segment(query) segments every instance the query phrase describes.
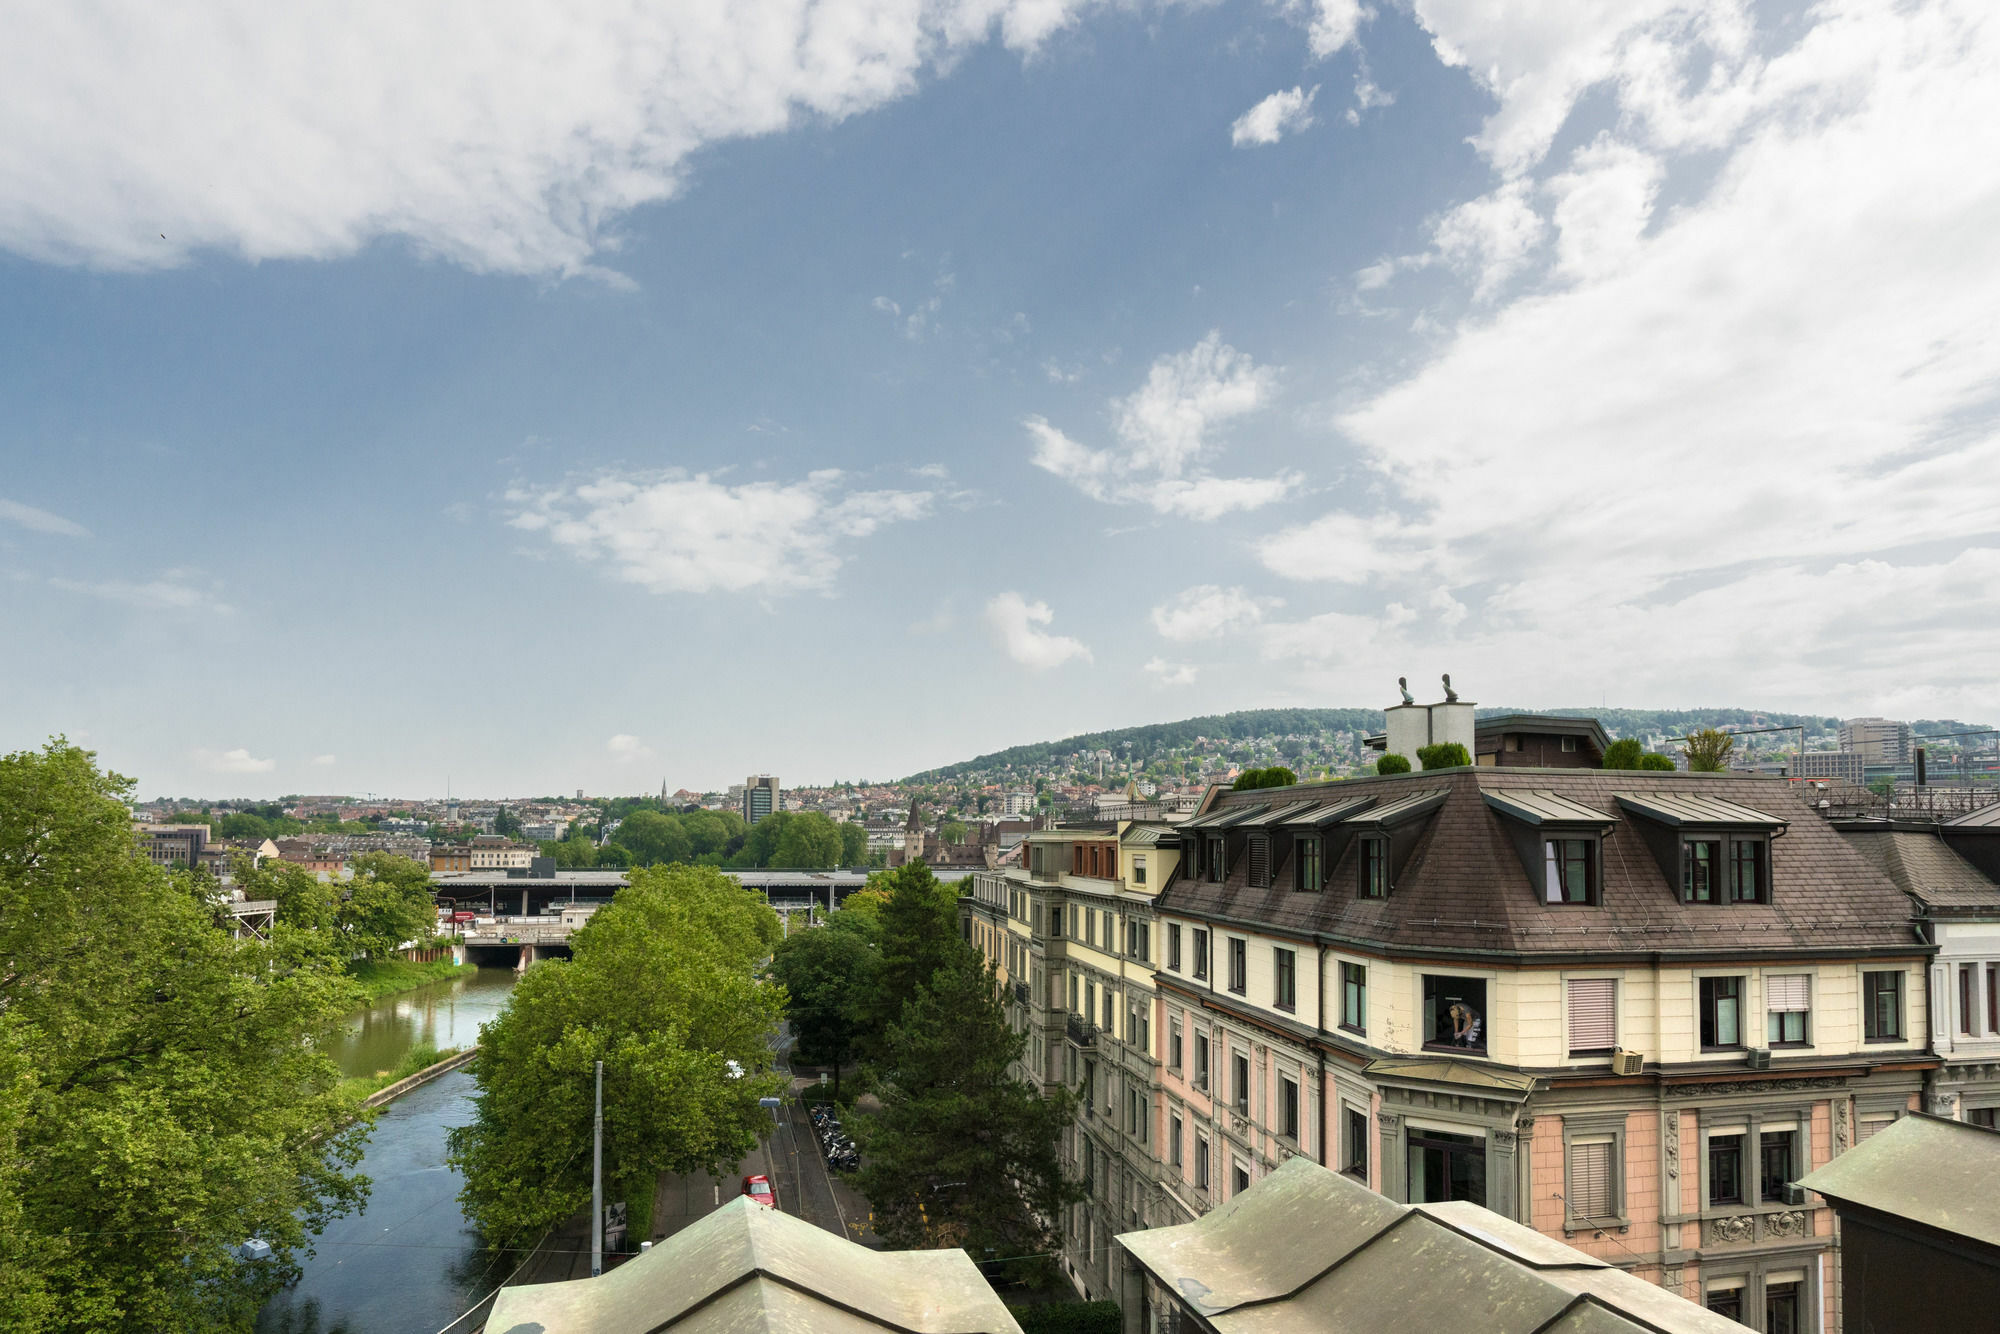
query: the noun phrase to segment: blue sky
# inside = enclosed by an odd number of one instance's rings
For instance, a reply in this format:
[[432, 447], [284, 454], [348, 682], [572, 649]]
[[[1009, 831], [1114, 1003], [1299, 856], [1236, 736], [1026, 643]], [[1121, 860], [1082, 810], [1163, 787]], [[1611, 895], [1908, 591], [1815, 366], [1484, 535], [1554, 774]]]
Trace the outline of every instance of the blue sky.
[[10, 749], [64, 731], [156, 793], [548, 791], [892, 776], [1019, 741], [1245, 706], [1384, 704], [1397, 677], [1451, 672], [1470, 697], [1503, 704], [1741, 705], [1910, 716], [1987, 716], [1994, 686], [2000, 376], [2000, 32], [1984, 5], [1646, 3], [1202, 5], [1006, 0], [821, 4], [398, 13], [363, 5], [255, 17], [21, 13], [0, 67], [0, 605], [0, 728]]

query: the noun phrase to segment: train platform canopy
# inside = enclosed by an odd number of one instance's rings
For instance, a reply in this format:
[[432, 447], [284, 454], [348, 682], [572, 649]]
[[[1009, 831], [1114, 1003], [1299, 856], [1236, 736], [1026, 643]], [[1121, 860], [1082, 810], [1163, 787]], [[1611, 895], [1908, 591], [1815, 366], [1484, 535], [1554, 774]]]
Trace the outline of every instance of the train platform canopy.
[[672, 1330], [680, 1334], [733, 1334], [802, 1330], [857, 1334], [886, 1329], [918, 1334], [1020, 1334], [1020, 1327], [962, 1249], [881, 1253], [742, 1196], [599, 1277], [502, 1289], [485, 1326], [487, 1334], [630, 1334]]

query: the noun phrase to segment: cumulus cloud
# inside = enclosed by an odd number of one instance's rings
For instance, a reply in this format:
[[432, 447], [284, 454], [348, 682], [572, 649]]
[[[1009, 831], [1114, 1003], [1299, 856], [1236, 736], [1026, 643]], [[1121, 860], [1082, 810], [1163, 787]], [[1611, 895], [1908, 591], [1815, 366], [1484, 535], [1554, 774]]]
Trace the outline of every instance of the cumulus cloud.
[[553, 8], [515, 2], [418, 6], [363, 0], [344, 6], [256, 6], [183, 12], [127, 3], [90, 11], [58, 6], [17, 7], [0, 50], [0, 246], [38, 260], [130, 271], [172, 266], [207, 248], [252, 259], [341, 257], [385, 236], [481, 272], [571, 273], [589, 269], [616, 242], [618, 220], [636, 206], [670, 197], [684, 186], [688, 159], [705, 145], [781, 131], [804, 118], [842, 120], [911, 93], [923, 77], [992, 37], [1025, 54], [1069, 24], [1089, 0], [937, 0], [884, 7], [861, 0], [768, 0]]
[[88, 530], [72, 521], [47, 511], [0, 497], [0, 522], [8, 522], [32, 531], [61, 536], [89, 537]]
[[1276, 144], [1285, 134], [1299, 132], [1316, 124], [1310, 108], [1320, 88], [1316, 85], [1309, 90], [1300, 86], [1272, 93], [1240, 116], [1231, 126], [1231, 145], [1238, 147]]
[[1315, 58], [1327, 58], [1354, 41], [1362, 21], [1367, 14], [1359, 0], [1315, 0], [1309, 24], [1308, 38], [1311, 51]]
[[1174, 600], [1154, 607], [1150, 615], [1154, 628], [1162, 637], [1174, 642], [1187, 642], [1219, 638], [1226, 634], [1251, 628], [1262, 621], [1267, 609], [1282, 605], [1281, 600], [1253, 597], [1240, 587], [1225, 588], [1215, 585], [1202, 585], [1185, 590]]
[[139, 581], [121, 580], [88, 581], [59, 577], [50, 577], [50, 585], [67, 592], [120, 603], [143, 610], [162, 611], [203, 612], [224, 615], [230, 614], [234, 609], [211, 592], [189, 582], [177, 573], [159, 578]]
[[1024, 422], [1033, 444], [1031, 463], [1068, 481], [1091, 498], [1112, 503], [1143, 503], [1162, 513], [1208, 521], [1234, 511], [1254, 509], [1278, 500], [1300, 479], [1289, 471], [1267, 478], [1216, 478], [1203, 466], [1215, 428], [1265, 408], [1276, 392], [1277, 373], [1221, 341], [1219, 331], [1213, 331], [1188, 351], [1157, 359], [1140, 389], [1110, 405], [1122, 448], [1098, 449], [1081, 444], [1039, 415]]
[[1199, 670], [1192, 664], [1170, 662], [1156, 656], [1145, 664], [1145, 671], [1161, 685], [1178, 686], [1195, 684]]
[[661, 593], [749, 592], [776, 593], [829, 588], [843, 561], [842, 544], [871, 535], [887, 524], [923, 518], [933, 511], [936, 495], [931, 491], [842, 490], [839, 470], [820, 470], [795, 483], [751, 482], [731, 486], [708, 475], [675, 471], [607, 476], [542, 490], [516, 488], [507, 492], [512, 527], [544, 536], [556, 549], [605, 566], [612, 577]]
[[275, 767], [275, 760], [267, 758], [256, 758], [244, 747], [221, 752], [205, 749], [197, 749], [192, 752], [196, 765], [208, 772], [220, 774], [251, 774], [271, 772]]
[[1053, 623], [1053, 612], [1046, 602], [1029, 602], [1018, 592], [1004, 592], [992, 598], [985, 607], [984, 618], [995, 639], [1013, 661], [1034, 670], [1048, 670], [1071, 660], [1092, 661], [1091, 651], [1076, 638], [1052, 634], [1045, 628]]
[[[1469, 275], [1492, 291], [1494, 265], [1516, 264], [1511, 296], [1448, 330], [1428, 365], [1355, 403], [1337, 419], [1367, 466], [1348, 494], [1364, 500], [1266, 538], [1259, 551], [1274, 573], [1349, 584], [1342, 601], [1380, 609], [1364, 616], [1266, 627], [1277, 655], [1326, 665], [1443, 644], [1548, 696], [1688, 698], [1848, 699], [1865, 686], [1880, 710], [1922, 660], [1925, 689], [1954, 690], [1999, 648], [1974, 592], [2000, 526], [2000, 331], [2000, 167], [1988, 128], [2000, 118], [2000, 14], [1969, 0], [1898, 5], [1852, 0], [1812, 9], [1782, 49], [1766, 51], [1728, 26], [1726, 4], [1674, 31], [1575, 40], [1519, 15], [1528, 35], [1502, 33], [1509, 16], [1425, 2], [1419, 12], [1473, 25], [1460, 50], [1480, 70], [1497, 50], [1535, 50], [1561, 70], [1501, 59], [1506, 96], [1482, 137], [1498, 164], [1539, 160], [1547, 145], [1550, 88], [1581, 90], [1576, 70], [1608, 69], [1619, 126], [1582, 144], [1542, 180], [1520, 175], [1497, 191], [1528, 211], [1548, 203], [1555, 244], [1526, 259], [1532, 223], [1490, 227]], [[1701, 153], [1700, 187], [1662, 216], [1655, 199], [1675, 161]], [[1721, 65], [1693, 84], [1662, 71], [1693, 69], [1719, 49]]]

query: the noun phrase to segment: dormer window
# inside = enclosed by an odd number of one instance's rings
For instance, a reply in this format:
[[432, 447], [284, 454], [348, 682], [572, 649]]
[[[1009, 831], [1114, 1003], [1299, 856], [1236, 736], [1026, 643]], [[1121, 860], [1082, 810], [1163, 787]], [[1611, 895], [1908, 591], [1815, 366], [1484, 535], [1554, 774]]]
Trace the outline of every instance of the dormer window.
[[1690, 836], [1682, 839], [1682, 901], [1691, 904], [1770, 902], [1769, 841], [1764, 835], [1722, 836]]
[[1682, 842], [1682, 899], [1688, 903], [1713, 903], [1719, 899], [1722, 844], [1721, 840], [1688, 838]]
[[1205, 840], [1205, 860], [1206, 878], [1211, 882], [1219, 883], [1225, 879], [1226, 866], [1224, 837], [1220, 834], [1208, 836]]
[[1389, 840], [1380, 836], [1364, 836], [1358, 840], [1359, 893], [1362, 898], [1385, 898], [1389, 888]]
[[1767, 867], [1767, 841], [1761, 837], [1739, 838], [1730, 839], [1729, 884], [1729, 898], [1732, 903], [1761, 903], [1769, 901], [1769, 887]]
[[1253, 834], [1248, 837], [1249, 882], [1252, 887], [1268, 887], [1272, 884], [1271, 863], [1271, 840], [1267, 834]]
[[1553, 904], [1595, 905], [1598, 901], [1597, 839], [1582, 837], [1544, 839], [1545, 902]]
[[1677, 874], [1680, 900], [1686, 904], [1770, 904], [1773, 894], [1771, 843], [1788, 828], [1785, 820], [1722, 798], [1679, 793], [1620, 794], [1615, 795], [1619, 804], [1638, 819], [1634, 822], [1671, 882]]
[[1323, 886], [1323, 842], [1319, 836], [1300, 837], [1296, 842], [1297, 854], [1295, 860], [1296, 890], [1308, 892], [1318, 892]]

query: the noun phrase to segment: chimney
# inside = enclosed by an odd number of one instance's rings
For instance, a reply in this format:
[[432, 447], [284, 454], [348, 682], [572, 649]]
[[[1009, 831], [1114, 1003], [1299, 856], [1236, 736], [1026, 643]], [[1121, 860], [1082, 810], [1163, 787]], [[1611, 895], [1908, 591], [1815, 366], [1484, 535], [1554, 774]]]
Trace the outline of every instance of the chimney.
[[1914, 754], [1915, 782], [1916, 786], [1921, 787], [1925, 786], [1927, 782], [1927, 759], [1925, 747], [1916, 747]]

